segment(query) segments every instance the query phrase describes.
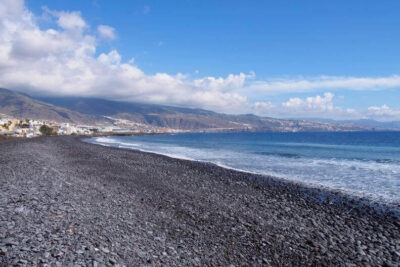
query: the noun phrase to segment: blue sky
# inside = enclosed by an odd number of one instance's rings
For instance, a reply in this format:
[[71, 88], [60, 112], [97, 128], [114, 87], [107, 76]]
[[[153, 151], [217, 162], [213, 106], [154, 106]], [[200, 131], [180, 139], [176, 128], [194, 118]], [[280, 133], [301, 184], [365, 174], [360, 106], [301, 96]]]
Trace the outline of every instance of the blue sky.
[[[400, 1], [211, 1], [155, 1], [147, 0], [114, 2], [103, 0], [88, 1], [66, 0], [38, 1], [34, 0], [15, 0], [34, 16], [33, 23], [42, 32], [52, 29], [65, 35], [63, 41], [74, 40], [76, 47], [93, 45], [92, 58], [116, 65], [131, 64], [144, 80], [132, 84], [127, 80], [105, 81], [108, 87], [96, 92], [92, 84], [76, 84], [75, 87], [87, 88], [71, 94], [167, 104], [208, 108], [229, 113], [253, 112], [262, 115], [272, 115], [280, 117], [292, 117], [298, 115], [306, 117], [355, 118], [372, 118], [385, 120], [400, 119], [400, 72], [400, 34]], [[84, 25], [74, 27], [74, 31], [60, 24], [60, 20], [69, 14], [84, 21]], [[34, 93], [58, 93], [39, 89], [33, 81], [26, 86]], [[112, 28], [112, 37], [100, 33], [99, 24]], [[23, 85], [10, 81], [7, 85], [23, 91]], [[85, 81], [90, 78], [73, 76], [75, 80]], [[185, 94], [189, 97], [174, 98], [174, 94]], [[94, 66], [85, 59], [86, 69]], [[156, 86], [166, 88], [156, 93]], [[196, 99], [189, 99], [193, 94], [199, 95]], [[113, 86], [127, 88], [114, 90]], [[94, 41], [88, 41], [87, 36], [93, 37]], [[63, 95], [72, 90], [65, 88]], [[109, 61], [113, 50], [113, 62]], [[121, 73], [127, 70], [122, 67]]]
[[118, 1], [118, 5], [111, 1], [99, 0], [93, 1], [53, 0], [51, 1], [26, 1], [35, 13], [42, 13], [42, 6], [46, 6], [53, 10], [81, 11], [84, 18], [90, 25], [105, 24], [114, 27], [118, 33], [118, 39], [112, 43], [104, 45], [99, 51], [115, 48], [126, 58], [134, 57], [143, 70], [148, 73], [165, 72], [173, 74], [179, 72], [189, 72], [194, 73], [197, 69], [202, 75], [215, 76], [225, 76], [232, 73], [255, 71], [260, 78], [288, 75], [316, 76], [321, 74], [340, 76], [346, 75], [359, 76], [381, 76], [396, 73], [400, 68], [400, 34], [400, 1], [216, 1]]

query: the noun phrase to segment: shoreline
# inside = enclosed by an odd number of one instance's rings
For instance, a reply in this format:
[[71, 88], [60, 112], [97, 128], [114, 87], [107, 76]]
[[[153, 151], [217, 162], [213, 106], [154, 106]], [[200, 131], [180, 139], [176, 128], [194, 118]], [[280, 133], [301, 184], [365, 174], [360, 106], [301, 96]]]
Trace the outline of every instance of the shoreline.
[[[241, 173], [249, 177], [243, 178], [250, 181], [254, 180], [261, 185], [266, 186], [273, 184], [284, 184], [287, 186], [292, 186], [298, 190], [303, 192], [304, 196], [318, 202], [345, 205], [362, 212], [366, 209], [372, 208], [379, 215], [393, 217], [400, 220], [400, 203], [393, 203], [371, 199], [367, 197], [356, 195], [346, 191], [337, 189], [322, 185], [293, 180], [287, 178], [248, 171], [208, 161], [197, 160], [190, 158], [186, 158], [168, 154], [158, 153], [153, 151], [149, 151], [135, 147], [128, 148], [126, 147], [120, 147], [98, 143], [88, 141], [91, 139], [96, 137], [82, 138], [79, 141], [95, 145], [130, 151], [131, 150], [146, 153], [178, 160], [186, 161], [213, 166], [227, 170]], [[107, 135], [103, 135], [99, 137], [110, 137]]]
[[166, 156], [132, 150], [101, 146], [83, 142], [80, 137], [68, 137], [58, 136], [9, 141], [0, 143], [0, 149], [7, 152], [0, 155], [0, 265], [37, 265], [50, 264], [111, 265], [118, 264], [122, 266], [150, 265], [154, 266], [169, 265], [211, 266], [224, 265], [280, 266], [285, 265], [380, 265], [396, 266], [399, 261], [400, 221], [394, 217], [379, 214], [372, 209], [358, 209], [339, 203], [319, 202], [303, 196], [305, 188], [268, 178], [268, 183], [260, 184], [258, 176], [231, 170], [210, 164], [172, 158]]

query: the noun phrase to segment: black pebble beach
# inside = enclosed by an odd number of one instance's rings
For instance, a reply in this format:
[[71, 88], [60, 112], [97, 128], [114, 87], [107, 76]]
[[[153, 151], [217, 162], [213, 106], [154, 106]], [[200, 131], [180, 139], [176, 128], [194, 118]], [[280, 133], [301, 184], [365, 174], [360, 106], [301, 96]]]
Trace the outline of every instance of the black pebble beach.
[[41, 138], [8, 140], [0, 142], [0, 265], [55, 266], [143, 266], [301, 266], [305, 265], [360, 266], [400, 266], [400, 220], [389, 213], [379, 213], [367, 206], [355, 207], [344, 202], [320, 201], [311, 198], [307, 190], [298, 185], [226, 169], [209, 164], [175, 159], [149, 153], [106, 147], [85, 143], [78, 137], [45, 137]]

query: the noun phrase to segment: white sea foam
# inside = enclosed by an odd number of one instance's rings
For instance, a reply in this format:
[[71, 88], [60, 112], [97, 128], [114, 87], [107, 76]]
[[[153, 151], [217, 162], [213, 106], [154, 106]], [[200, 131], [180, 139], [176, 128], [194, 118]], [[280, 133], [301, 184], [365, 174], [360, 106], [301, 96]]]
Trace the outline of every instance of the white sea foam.
[[187, 147], [169, 143], [154, 143], [147, 141], [138, 141], [132, 142], [124, 140], [124, 141], [107, 137], [99, 137], [90, 140], [90, 142], [100, 144], [133, 149], [160, 154], [175, 158], [213, 163], [226, 168], [259, 174], [275, 176], [294, 181], [309, 184], [313, 186], [321, 186], [343, 191], [358, 196], [389, 203], [400, 203], [400, 164], [397, 162], [378, 162], [374, 160], [362, 159], [329, 158], [291, 157], [282, 158], [282, 156], [271, 154], [259, 154], [228, 150], [229, 149], [205, 148]]
[[[94, 140], [95, 143], [103, 144], [106, 143], [119, 143], [118, 141], [113, 139], [110, 137], [95, 137]], [[88, 140], [90, 140], [89, 138]]]
[[326, 144], [310, 143], [282, 142], [276, 142], [272, 143], [268, 143], [272, 145], [283, 146], [305, 147], [326, 148], [334, 149], [347, 150], [356, 149], [357, 151], [361, 150], [365, 150], [370, 151], [371, 149], [378, 150], [383, 150], [387, 151], [400, 152], [400, 147], [386, 147], [372, 146], [368, 146], [356, 145], [358, 146], [352, 145], [344, 145]]
[[118, 142], [120, 143], [118, 143], [120, 147], [139, 147], [142, 145], [134, 143]]

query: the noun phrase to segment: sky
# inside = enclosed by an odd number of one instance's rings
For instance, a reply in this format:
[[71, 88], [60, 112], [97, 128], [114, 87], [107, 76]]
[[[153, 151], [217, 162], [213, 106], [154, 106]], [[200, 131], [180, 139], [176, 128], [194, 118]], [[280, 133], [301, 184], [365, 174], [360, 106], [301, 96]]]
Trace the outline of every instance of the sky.
[[153, 0], [121, 1], [93, 0], [84, 1], [72, 0], [0, 0], [0, 87], [21, 91], [34, 95], [77, 96], [208, 109], [231, 114], [252, 113], [263, 116], [291, 118], [373, 119], [385, 121], [400, 120], [400, 9], [400, 1], [340, 1], [281, 1], [191, 0], [169, 1]]

